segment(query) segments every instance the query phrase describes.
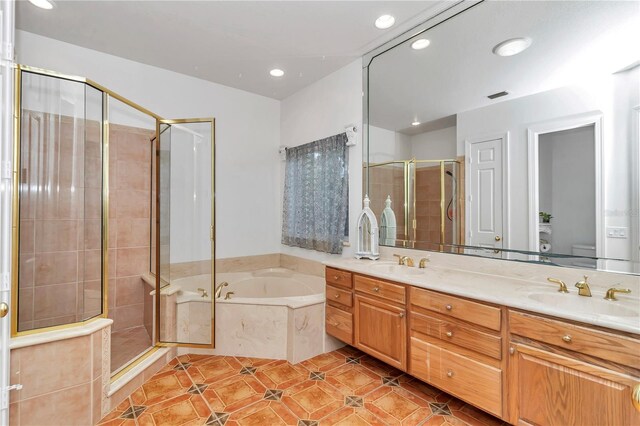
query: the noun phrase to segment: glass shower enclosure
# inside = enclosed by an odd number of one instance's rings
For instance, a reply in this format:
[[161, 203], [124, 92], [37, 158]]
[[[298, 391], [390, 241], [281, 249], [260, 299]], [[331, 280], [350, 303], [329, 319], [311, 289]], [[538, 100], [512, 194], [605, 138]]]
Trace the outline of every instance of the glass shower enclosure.
[[161, 346], [185, 346], [210, 348], [214, 346], [214, 147], [214, 122], [213, 118], [168, 120], [90, 80], [25, 66], [16, 69], [14, 192], [13, 230], [12, 337], [81, 325], [96, 318], [111, 318], [111, 370], [113, 380]]

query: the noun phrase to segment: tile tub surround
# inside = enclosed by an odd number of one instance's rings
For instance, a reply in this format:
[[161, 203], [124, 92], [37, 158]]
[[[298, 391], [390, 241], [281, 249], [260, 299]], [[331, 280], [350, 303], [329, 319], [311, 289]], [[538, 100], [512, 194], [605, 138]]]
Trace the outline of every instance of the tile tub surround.
[[[297, 362], [341, 346], [324, 334], [324, 281], [321, 277], [299, 273], [281, 268], [270, 268], [249, 272], [233, 272], [216, 274], [216, 282], [228, 281], [230, 285], [222, 292], [234, 291], [235, 295], [229, 300], [217, 299], [215, 312], [216, 326], [216, 345], [210, 354], [237, 356], [260, 356]], [[210, 334], [210, 299], [203, 300], [196, 288], [209, 281], [208, 275], [197, 275], [192, 277], [177, 279], [161, 293], [166, 319], [161, 322], [161, 333], [165, 335], [172, 332], [171, 328], [176, 328], [177, 341], [195, 343], [208, 343]], [[172, 300], [176, 303], [174, 308], [167, 302]], [[148, 275], [145, 280], [153, 280]], [[169, 320], [175, 316], [175, 322]], [[267, 294], [262, 293], [266, 288]]]
[[273, 359], [198, 355], [188, 354], [177, 357], [138, 388], [126, 399], [100, 421], [99, 425], [215, 425], [219, 426], [257, 425], [264, 426], [395, 425], [416, 426], [420, 425], [497, 426], [505, 423], [376, 360], [351, 347], [346, 347], [336, 351], [320, 355], [298, 364]]
[[[594, 298], [603, 298], [607, 288], [615, 286], [632, 288], [632, 293], [618, 297], [627, 306], [640, 308], [640, 277], [636, 276], [523, 263], [422, 251], [381, 247], [381, 260], [375, 261], [348, 259], [325, 261], [325, 265], [411, 285], [478, 300], [507, 306], [631, 333], [640, 334], [640, 322], [637, 317], [631, 317], [600, 315], [590, 312], [573, 310], [570, 301], [581, 302], [573, 284], [581, 279], [583, 274], [588, 275], [592, 292]], [[398, 262], [392, 258], [392, 254], [408, 255], [416, 260], [429, 255], [430, 261], [420, 275], [407, 275], [384, 273], [372, 268], [373, 264], [381, 262]], [[558, 306], [535, 302], [527, 297], [528, 292], [546, 292], [567, 298], [568, 303]], [[554, 284], [547, 282], [546, 277], [553, 277], [566, 281], [571, 294], [554, 293]]]

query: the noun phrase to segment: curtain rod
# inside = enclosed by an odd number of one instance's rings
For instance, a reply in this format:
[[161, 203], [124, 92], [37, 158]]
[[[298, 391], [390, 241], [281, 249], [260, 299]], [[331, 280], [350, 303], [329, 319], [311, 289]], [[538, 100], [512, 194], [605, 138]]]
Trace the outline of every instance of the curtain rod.
[[[356, 134], [358, 130], [357, 126], [353, 125], [349, 125], [345, 127], [344, 132], [339, 133], [337, 134], [346, 133], [347, 137], [347, 141], [346, 146], [354, 146], [357, 144], [356, 140]], [[284, 158], [287, 149], [291, 147], [283, 145], [279, 147], [279, 154]], [[331, 136], [336, 136], [335, 134]]]

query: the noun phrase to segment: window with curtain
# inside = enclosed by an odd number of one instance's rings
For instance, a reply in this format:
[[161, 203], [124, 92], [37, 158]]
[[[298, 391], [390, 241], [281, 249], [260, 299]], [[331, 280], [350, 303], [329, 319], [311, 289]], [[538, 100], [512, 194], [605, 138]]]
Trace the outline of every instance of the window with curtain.
[[347, 135], [344, 133], [286, 150], [285, 188], [284, 192], [282, 244], [336, 254], [342, 253], [344, 239], [348, 234], [348, 156]]

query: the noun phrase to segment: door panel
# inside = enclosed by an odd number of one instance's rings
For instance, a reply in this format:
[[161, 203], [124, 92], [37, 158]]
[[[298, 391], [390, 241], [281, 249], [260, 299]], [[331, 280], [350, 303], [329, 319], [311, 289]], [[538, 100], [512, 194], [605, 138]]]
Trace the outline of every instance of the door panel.
[[503, 205], [502, 139], [499, 138], [468, 144], [469, 156], [469, 182], [474, 182], [470, 186], [468, 205], [470, 224], [468, 235], [468, 245], [498, 249], [502, 248], [503, 230]]
[[156, 161], [155, 188], [158, 188], [154, 211], [156, 220], [155, 233], [158, 237], [158, 245], [155, 252], [156, 294], [160, 293], [160, 297], [156, 299], [156, 319], [158, 340], [160, 344], [196, 347], [214, 347], [214, 257], [214, 206], [213, 201], [214, 179], [214, 119], [185, 119], [181, 120], [161, 120], [158, 124], [159, 143], [156, 149]]

